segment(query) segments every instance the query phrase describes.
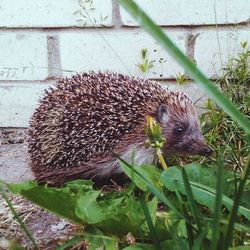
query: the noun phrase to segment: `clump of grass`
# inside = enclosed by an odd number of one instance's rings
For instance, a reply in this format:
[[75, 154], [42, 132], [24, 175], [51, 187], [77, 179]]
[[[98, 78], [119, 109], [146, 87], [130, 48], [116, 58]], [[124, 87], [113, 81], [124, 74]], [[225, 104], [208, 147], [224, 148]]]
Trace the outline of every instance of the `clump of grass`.
[[[210, 145], [214, 150], [214, 152], [221, 153], [223, 154], [226, 168], [240, 172], [242, 172], [247, 160], [247, 155], [249, 151], [249, 146], [246, 139], [246, 134], [241, 127], [233, 122], [229, 115], [226, 114], [223, 110], [218, 107], [209, 99], [206, 105], [207, 112], [201, 116], [201, 121], [205, 137]], [[242, 43], [241, 42], [242, 52], [235, 57], [230, 59], [223, 69], [223, 76], [216, 82], [223, 92], [238, 108], [246, 117], [250, 118], [250, 68], [249, 66], [250, 50], [246, 42]], [[215, 154], [210, 160], [214, 162], [217, 157]]]

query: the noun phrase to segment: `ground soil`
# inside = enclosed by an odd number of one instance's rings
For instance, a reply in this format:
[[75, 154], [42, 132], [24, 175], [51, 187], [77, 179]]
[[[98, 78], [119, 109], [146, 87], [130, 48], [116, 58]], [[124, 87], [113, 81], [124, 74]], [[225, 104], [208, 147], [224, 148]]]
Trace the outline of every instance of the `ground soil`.
[[[43, 210], [21, 197], [19, 197], [8, 194], [9, 198], [12, 202], [17, 212], [25, 223], [37, 242], [40, 249], [54, 249], [62, 242], [72, 237], [79, 229], [79, 227], [68, 222], [48, 212]], [[17, 183], [34, 179], [32, 172], [30, 170], [28, 162], [27, 146], [25, 142], [26, 136], [26, 129], [0, 129], [0, 180], [9, 183]], [[27, 238], [14, 218], [7, 204], [0, 194], [0, 249], [9, 249], [10, 241], [16, 241], [27, 249], [35, 249]]]

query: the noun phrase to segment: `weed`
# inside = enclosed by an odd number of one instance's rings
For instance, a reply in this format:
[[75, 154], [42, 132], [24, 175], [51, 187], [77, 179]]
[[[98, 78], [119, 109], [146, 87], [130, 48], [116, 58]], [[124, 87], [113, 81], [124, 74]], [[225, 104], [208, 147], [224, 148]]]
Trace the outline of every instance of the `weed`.
[[148, 53], [147, 48], [143, 48], [141, 51], [141, 55], [142, 61], [141, 63], [137, 64], [137, 66], [140, 70], [140, 71], [144, 73], [148, 73], [150, 69], [154, 67], [153, 62], [153, 61], [148, 59], [147, 54]]
[[176, 76], [176, 82], [181, 85], [186, 84], [187, 80], [187, 76], [185, 74], [180, 73], [176, 74], [175, 78]]

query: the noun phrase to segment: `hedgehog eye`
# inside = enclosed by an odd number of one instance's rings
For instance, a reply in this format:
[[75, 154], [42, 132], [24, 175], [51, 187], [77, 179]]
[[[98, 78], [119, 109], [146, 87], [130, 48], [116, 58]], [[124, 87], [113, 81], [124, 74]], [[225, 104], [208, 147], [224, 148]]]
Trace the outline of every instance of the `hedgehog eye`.
[[183, 127], [176, 127], [174, 130], [175, 134], [180, 135], [185, 131], [185, 128]]

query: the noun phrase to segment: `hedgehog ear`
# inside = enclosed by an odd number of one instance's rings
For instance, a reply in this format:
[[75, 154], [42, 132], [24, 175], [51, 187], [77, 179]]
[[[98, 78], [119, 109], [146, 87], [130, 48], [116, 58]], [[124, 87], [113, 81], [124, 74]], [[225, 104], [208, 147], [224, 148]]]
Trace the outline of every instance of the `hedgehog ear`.
[[163, 123], [167, 123], [169, 119], [169, 115], [167, 110], [167, 106], [165, 104], [161, 104], [158, 109], [158, 120], [159, 122], [165, 124]]

